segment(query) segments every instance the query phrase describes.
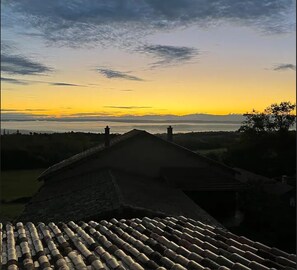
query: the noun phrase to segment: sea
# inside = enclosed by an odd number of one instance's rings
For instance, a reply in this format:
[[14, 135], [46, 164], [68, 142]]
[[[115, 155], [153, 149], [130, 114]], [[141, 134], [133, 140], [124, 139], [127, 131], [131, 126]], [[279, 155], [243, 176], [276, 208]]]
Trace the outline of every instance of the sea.
[[106, 126], [110, 127], [112, 133], [122, 134], [133, 129], [138, 129], [145, 130], [153, 134], [162, 133], [166, 133], [169, 125], [173, 126], [174, 133], [204, 132], [209, 131], [236, 131], [240, 127], [240, 123], [220, 122], [197, 122], [186, 123], [182, 122], [163, 122], [159, 123], [153, 122], [152, 123], [148, 122], [143, 123], [137, 122], [123, 122], [91, 121], [59, 121], [36, 120], [32, 121], [1, 121], [1, 134], [3, 134], [5, 129], [5, 133], [13, 133], [18, 130], [21, 134], [26, 134], [31, 132], [46, 133], [81, 132], [99, 133], [103, 133]]

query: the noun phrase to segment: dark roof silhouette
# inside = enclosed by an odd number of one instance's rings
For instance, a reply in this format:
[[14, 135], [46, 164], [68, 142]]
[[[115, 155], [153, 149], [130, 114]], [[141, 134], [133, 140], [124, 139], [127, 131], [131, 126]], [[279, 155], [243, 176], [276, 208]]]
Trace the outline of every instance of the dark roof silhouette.
[[50, 174], [68, 166], [80, 161], [84, 159], [86, 159], [97, 153], [101, 151], [107, 150], [107, 151], [114, 145], [136, 136], [145, 131], [142, 131], [134, 129], [122, 135], [115, 137], [110, 140], [110, 146], [106, 148], [104, 142], [96, 146], [77, 154], [54, 165], [50, 167], [42, 173], [39, 177], [39, 179], [41, 179]]
[[194, 158], [200, 159], [211, 164], [219, 167], [224, 170], [226, 170], [231, 173], [236, 174], [236, 171], [229, 167], [221, 163], [208, 158], [172, 142], [165, 140], [157, 136], [151, 134], [143, 130], [134, 129], [122, 135], [115, 137], [110, 140], [110, 146], [106, 148], [104, 143], [99, 144], [99, 145], [82, 152], [60, 162], [50, 167], [42, 173], [39, 177], [39, 179], [44, 179], [50, 175], [70, 166], [88, 159], [100, 152], [109, 151], [116, 145], [126, 143], [142, 135], [147, 135], [156, 138], [161, 141], [165, 144], [171, 144], [175, 146], [178, 151], [185, 151], [190, 154], [196, 157]]
[[108, 147], [104, 143], [62, 161], [43, 172], [39, 179], [45, 180], [43, 185], [39, 191], [26, 206], [24, 211], [20, 217], [22, 221], [79, 220], [118, 217], [122, 214], [134, 216], [174, 215], [173, 216], [183, 215], [200, 220], [210, 225], [222, 226], [212, 217], [187, 196], [183, 191], [198, 191], [213, 190], [218, 191], [231, 190], [242, 190], [243, 184], [234, 177], [235, 171], [225, 165], [202, 156], [178, 145], [160, 138], [145, 131], [133, 130], [123, 135], [118, 136], [109, 141]]
[[257, 174], [252, 172], [247, 171], [243, 169], [236, 168], [236, 170], [240, 172], [242, 176], [241, 178], [245, 183], [252, 184], [256, 184], [262, 187], [263, 191], [269, 194], [277, 195], [278, 196], [282, 196], [286, 194], [288, 194], [295, 190], [294, 186], [287, 183], [284, 183], [279, 180], [277, 180], [263, 176]]
[[[257, 270], [282, 269], [291, 270], [296, 269], [296, 256], [283, 251], [232, 233], [223, 230], [186, 217], [178, 217], [152, 218], [116, 219], [96, 221], [88, 221], [60, 223], [56, 224], [52, 222], [34, 224], [30, 222], [25, 225], [21, 222], [4, 226], [1, 241], [3, 242], [2, 265], [4, 269], [82, 269], [115, 270], [143, 270], [147, 269], [160, 270], [208, 270], [212, 269], [225, 270]], [[2, 232], [2, 223], [0, 228]]]
[[161, 168], [161, 174], [168, 184], [172, 184], [174, 186], [182, 188], [182, 190], [187, 191], [203, 191], [214, 190], [218, 191], [229, 190], [237, 190], [245, 188], [245, 184], [244, 184], [237, 180], [232, 177], [223, 174], [218, 171], [207, 168], [185, 167], [176, 167], [172, 168]]
[[86, 174], [76, 179], [63, 180], [57, 184], [46, 183], [26, 206], [25, 210], [19, 218], [22, 221], [41, 221], [45, 222], [54, 221], [83, 220], [118, 217], [123, 213], [126, 216], [131, 213], [131, 215], [142, 216], [148, 215], [153, 216], [159, 215], [160, 216], [170, 215], [177, 216], [183, 214], [209, 224], [223, 227], [215, 219], [197, 205], [180, 190], [153, 179], [130, 173], [118, 170], [105, 168], [106, 169]]

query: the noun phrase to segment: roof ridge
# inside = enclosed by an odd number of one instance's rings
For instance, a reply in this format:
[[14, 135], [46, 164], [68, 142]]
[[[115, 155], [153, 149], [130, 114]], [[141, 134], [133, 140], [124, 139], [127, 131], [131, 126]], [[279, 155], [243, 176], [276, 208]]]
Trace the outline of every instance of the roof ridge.
[[236, 175], [237, 171], [230, 167], [220, 162], [211, 159], [205, 156], [199, 154], [187, 148], [173, 142], [164, 139], [160, 137], [143, 130], [133, 129], [121, 135], [111, 139], [109, 148], [105, 146], [104, 142], [98, 145], [65, 159], [60, 162], [53, 165], [44, 171], [38, 178], [39, 180], [46, 176], [46, 175], [50, 174], [79, 161], [87, 157], [89, 157], [101, 151], [108, 150], [113, 146], [119, 143], [127, 140], [141, 134], [145, 134], [161, 141], [172, 145], [179, 149], [187, 152], [200, 158], [209, 163], [219, 166], [224, 169], [231, 171]]
[[99, 144], [95, 146], [81, 152], [61, 161], [53, 165], [47, 169], [43, 172], [41, 174], [38, 178], [39, 180], [43, 178], [46, 174], [47, 175], [64, 167], [79, 161], [86, 157], [92, 156], [92, 155], [105, 149], [110, 149], [110, 147], [128, 139], [143, 133], [147, 133], [147, 132], [143, 130], [133, 129], [121, 135], [111, 139], [110, 141], [110, 145], [109, 147], [105, 147], [104, 141]]
[[226, 165], [222, 163], [215, 160], [209, 158], [205, 156], [195, 152], [187, 148], [176, 143], [172, 141], [169, 141], [158, 136], [156, 136], [152, 134], [145, 131], [145, 133], [150, 135], [166, 143], [171, 144], [180, 149], [186, 151], [195, 155], [201, 158], [210, 163], [218, 165], [221, 167], [226, 169], [235, 173], [237, 173], [237, 171], [233, 169], [233, 168]]

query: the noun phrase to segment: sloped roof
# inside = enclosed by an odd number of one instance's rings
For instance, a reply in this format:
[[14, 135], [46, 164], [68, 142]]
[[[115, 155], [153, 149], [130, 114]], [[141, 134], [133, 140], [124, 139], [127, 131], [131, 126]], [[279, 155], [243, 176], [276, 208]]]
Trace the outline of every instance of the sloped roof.
[[75, 155], [56, 164], [50, 167], [42, 173], [39, 177], [39, 179], [41, 179], [45, 176], [59, 170], [72, 164], [92, 156], [99, 152], [103, 151], [104, 150], [108, 150], [114, 145], [127, 140], [127, 139], [132, 138], [136, 136], [145, 132], [140, 130], [138, 130], [134, 129], [122, 135], [118, 136], [115, 137], [110, 140], [110, 146], [106, 148], [104, 143], [102, 143], [97, 146], [91, 148]]
[[138, 175], [113, 169], [106, 168], [102, 170], [82, 175], [76, 180], [72, 179], [61, 181], [58, 183], [46, 183], [32, 199], [26, 207], [19, 220], [26, 221], [36, 221], [43, 220], [44, 222], [49, 221], [82, 220], [94, 218], [105, 218], [111, 216], [121, 216], [122, 213], [140, 216], [149, 215], [158, 215], [162, 216], [169, 215], [184, 215], [201, 220], [205, 223], [222, 227], [223, 226], [196, 204], [180, 190], [158, 182], [156, 179], [148, 178]]
[[289, 193], [289, 192], [294, 190], [294, 187], [284, 183], [277, 182], [275, 183], [271, 183], [263, 185], [263, 190], [268, 193], [271, 194], [273, 194], [281, 196], [285, 194]]
[[13, 224], [6, 224], [3, 229], [0, 223], [0, 240], [3, 246], [2, 257], [2, 269], [64, 269], [133, 270], [143, 270], [147, 269], [160, 270], [208, 270], [212, 269], [221, 270], [261, 270], [278, 269], [291, 270], [296, 269], [296, 256], [251, 240], [189, 218], [183, 217], [150, 218], [146, 217], [142, 219], [115, 219], [98, 221], [72, 222], [55, 224], [51, 222], [47, 224], [41, 223], [36, 224], [29, 222], [25, 225], [21, 222]]
[[262, 186], [264, 192], [269, 193], [267, 194], [272, 194], [276, 195], [281, 196], [287, 193], [291, 192], [295, 190], [295, 187], [289, 184], [274, 179], [259, 175], [249, 171], [243, 169], [237, 168], [234, 169], [238, 171], [239, 171], [241, 175], [240, 178], [241, 181], [248, 184], [257, 184]]
[[50, 167], [42, 173], [39, 177], [39, 179], [43, 179], [45, 177], [66, 167], [73, 165], [73, 164], [89, 158], [98, 153], [104, 151], [108, 151], [114, 146], [118, 144], [128, 142], [132, 139], [136, 138], [140, 135], [148, 135], [153, 137], [165, 143], [174, 145], [178, 149], [194, 155], [195, 157], [214, 165], [218, 166], [235, 174], [236, 172], [231, 168], [223, 164], [208, 158], [192, 151], [177, 144], [170, 142], [159, 137], [142, 130], [133, 129], [125, 134], [115, 137], [110, 140], [110, 146], [106, 148], [104, 143], [99, 144], [99, 145], [82, 152], [60, 162]]
[[169, 184], [171, 183], [176, 186], [181, 188], [182, 190], [193, 191], [201, 191], [214, 190], [218, 191], [229, 190], [237, 190], [242, 189], [247, 186], [238, 180], [228, 175], [223, 174], [216, 170], [212, 170], [208, 168], [184, 167], [175, 167], [173, 168], [161, 168], [161, 176], [165, 178], [166, 182]]
[[167, 215], [175, 215], [173, 216], [184, 215], [198, 219], [207, 224], [223, 227], [220, 223], [183, 193], [182, 190], [169, 186], [165, 183], [160, 183], [157, 179], [148, 178], [117, 170], [112, 170], [111, 174], [115, 182], [119, 194], [120, 200], [122, 205], [130, 207], [137, 207], [143, 209], [149, 209], [155, 212], [161, 212]]

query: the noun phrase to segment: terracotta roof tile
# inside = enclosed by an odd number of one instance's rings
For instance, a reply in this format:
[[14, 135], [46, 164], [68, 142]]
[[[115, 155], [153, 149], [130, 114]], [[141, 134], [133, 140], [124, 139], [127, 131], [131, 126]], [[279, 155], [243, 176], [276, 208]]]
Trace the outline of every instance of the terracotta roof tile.
[[296, 268], [295, 255], [287, 253], [281, 250], [264, 245], [236, 235], [216, 227], [210, 226], [195, 220], [182, 217], [150, 218], [146, 217], [141, 219], [116, 219], [86, 222], [82, 221], [76, 223], [72, 221], [65, 223], [61, 222], [57, 224], [51, 222], [47, 224], [29, 222], [25, 224], [19, 222], [13, 225], [9, 223], [0, 226], [1, 245], [2, 251], [1, 257], [2, 269], [53, 269], [66, 270], [70, 269], [125, 270], [208, 270], [212, 269], [219, 270], [266, 270], [281, 269], [288, 270]]

